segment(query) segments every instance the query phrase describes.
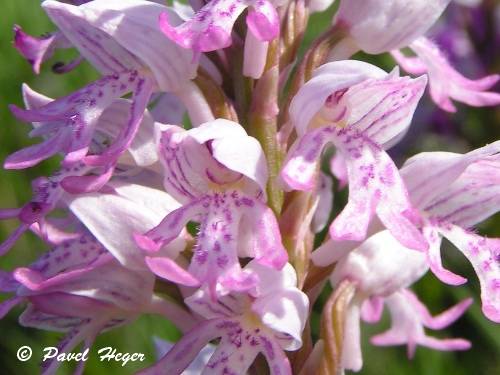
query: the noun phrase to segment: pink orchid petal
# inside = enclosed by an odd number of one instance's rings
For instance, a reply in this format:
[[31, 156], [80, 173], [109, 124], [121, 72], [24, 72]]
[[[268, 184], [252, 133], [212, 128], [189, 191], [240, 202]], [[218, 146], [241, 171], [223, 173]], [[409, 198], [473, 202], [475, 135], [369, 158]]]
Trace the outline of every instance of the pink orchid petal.
[[348, 175], [346, 163], [344, 158], [340, 152], [336, 152], [334, 156], [330, 159], [330, 170], [333, 176], [339, 181], [338, 190], [340, 190], [346, 187], [348, 183]]
[[[229, 291], [240, 292], [245, 292], [254, 288], [258, 285], [259, 281], [258, 277], [254, 274], [241, 270], [239, 263], [235, 263], [235, 265], [227, 269], [224, 274], [218, 278], [218, 282], [222, 288], [218, 289], [220, 294], [225, 294]], [[215, 285], [215, 292], [217, 292], [217, 285]], [[214, 288], [213, 284], [208, 286]], [[213, 290], [211, 292], [213, 295]]]
[[222, 0], [215, 2], [209, 2], [198, 11], [194, 17], [181, 25], [176, 27], [171, 24], [171, 18], [164, 12], [160, 17], [160, 28], [167, 37], [182, 47], [192, 49], [196, 56], [201, 52], [208, 52], [227, 47], [231, 45], [231, 35], [234, 23], [239, 16], [250, 5], [252, 9], [247, 17], [247, 24], [251, 31], [260, 39], [269, 41], [273, 39], [277, 36], [279, 29], [279, 19], [276, 11], [273, 5], [267, 1], [257, 1], [247, 0], [239, 2], [232, 0]]
[[418, 154], [408, 159], [401, 169], [400, 173], [404, 180], [410, 194], [412, 202], [420, 209], [424, 209], [432, 201], [446, 193], [451, 183], [459, 178], [470, 165], [478, 161], [485, 159], [500, 152], [500, 141], [498, 141], [464, 154], [458, 154], [446, 152], [426, 152]]
[[404, 292], [408, 301], [422, 318], [422, 322], [425, 326], [434, 330], [444, 329], [459, 319], [473, 302], [472, 298], [469, 298], [462, 301], [454, 306], [435, 316], [432, 316], [425, 305], [421, 302], [413, 292], [409, 290], [405, 290]]
[[180, 201], [186, 201], [200, 197], [204, 192], [208, 190], [206, 171], [212, 168], [208, 167], [213, 164], [208, 150], [193, 140], [185, 140], [188, 133], [179, 127], [166, 125], [158, 128], [157, 133], [158, 152], [163, 166], [164, 174], [164, 182], [165, 190], [171, 194]]
[[[268, 173], [266, 161], [264, 153], [258, 141], [254, 138], [245, 135], [240, 137], [229, 137], [216, 139], [211, 143], [213, 156], [216, 160], [231, 170], [242, 174], [256, 183], [262, 193], [265, 194], [268, 177]], [[222, 134], [222, 129], [217, 131]]]
[[211, 292], [205, 288], [199, 288], [198, 290], [184, 300], [186, 304], [190, 309], [206, 319], [213, 319], [221, 317], [229, 317], [240, 312], [241, 308], [239, 299], [235, 298], [233, 294], [227, 294], [222, 296], [218, 296], [216, 299], [212, 298]]
[[493, 239], [482, 237], [473, 233], [468, 232], [457, 226], [454, 225], [449, 228], [440, 228], [440, 232], [448, 239], [464, 254], [471, 264], [479, 279], [481, 290], [482, 310], [486, 317], [495, 322], [500, 322], [500, 265], [498, 261], [500, 254], [500, 239]]
[[181, 231], [190, 220], [196, 220], [199, 215], [203, 212], [204, 199], [200, 199], [183, 206], [169, 213], [157, 226], [150, 230], [144, 235], [139, 235], [137, 234], [134, 236], [138, 246], [145, 250], [152, 251], [156, 251], [173, 240], [178, 237]]
[[273, 294], [268, 294], [257, 299], [252, 306], [252, 310], [260, 316], [263, 323], [274, 331], [288, 335], [290, 337], [283, 348], [286, 350], [298, 350], [302, 345], [302, 333], [309, 309], [309, 301], [306, 295], [298, 290], [289, 288]]
[[11, 272], [0, 271], [0, 291], [5, 292], [14, 292], [18, 290], [19, 284], [14, 278]]
[[108, 182], [112, 175], [114, 171], [114, 167], [106, 168], [102, 174], [95, 175], [77, 176], [69, 176], [65, 178], [61, 181], [61, 187], [67, 192], [73, 194], [78, 194], [94, 192], [99, 190]]
[[330, 234], [333, 238], [345, 240], [361, 240], [365, 238], [369, 223], [375, 213], [396, 238], [404, 245], [410, 248], [424, 250], [429, 246], [414, 224], [412, 217], [414, 210], [408, 198], [408, 194], [396, 167], [387, 154], [376, 144], [361, 134], [341, 130], [336, 135], [335, 144], [344, 155], [347, 164], [349, 181], [349, 199], [347, 205], [330, 226]]
[[17, 208], [13, 209], [0, 209], [0, 220], [9, 219], [17, 217], [20, 213], [21, 209]]
[[263, 1], [256, 1], [252, 3], [252, 8], [248, 13], [246, 20], [247, 25], [249, 29], [256, 38], [262, 41], [271, 41], [277, 37], [279, 33], [280, 21], [279, 16], [275, 8], [271, 2]]
[[244, 269], [252, 271], [259, 279], [259, 283], [251, 294], [254, 296], [262, 296], [281, 292], [285, 289], [296, 288], [297, 284], [297, 276], [295, 271], [291, 264], [287, 263], [279, 270], [271, 270], [266, 266], [261, 264], [256, 260], [254, 259], [247, 264]]
[[57, 44], [57, 39], [61, 37], [57, 32], [43, 37], [37, 38], [25, 33], [20, 26], [16, 25], [14, 27], [14, 46], [25, 59], [32, 65], [33, 71], [39, 75], [41, 64], [51, 57]]
[[[131, 91], [135, 92], [140, 90], [143, 80], [136, 71], [128, 71], [123, 73], [104, 77], [69, 95], [53, 101], [41, 107], [25, 110], [12, 106], [11, 108], [16, 116], [25, 121], [37, 122], [46, 121], [56, 121], [60, 124], [55, 132], [53, 143], [58, 139], [58, 144], [62, 142], [58, 149], [67, 153], [65, 160], [66, 165], [74, 163], [82, 158], [86, 154], [101, 114], [114, 100]], [[34, 157], [36, 162], [54, 154], [54, 150], [51, 149], [45, 152], [39, 152]], [[140, 102], [137, 110], [145, 103]], [[133, 129], [133, 125], [127, 128]]]
[[260, 351], [265, 357], [269, 367], [271, 375], [292, 375], [292, 370], [291, 365], [288, 358], [284, 352], [280, 347], [276, 341], [271, 338], [267, 338], [263, 335], [260, 337], [261, 341], [261, 347], [264, 348]]
[[267, 57], [269, 46], [269, 42], [263, 41], [259, 39], [251, 32], [246, 33], [244, 48], [243, 67], [243, 75], [246, 77], [250, 77], [254, 79], [260, 79], [264, 72], [266, 64]]
[[335, 262], [337, 262], [345, 256], [351, 251], [358, 247], [362, 243], [359, 241], [340, 241], [330, 240], [323, 244], [311, 253], [311, 258], [314, 264], [321, 267], [325, 267]]
[[34, 305], [29, 303], [24, 312], [20, 315], [19, 320], [20, 325], [26, 327], [31, 327], [59, 332], [67, 332], [79, 326], [84, 322], [84, 318], [74, 317], [68, 317], [45, 313], [35, 308]]
[[192, 287], [196, 287], [200, 285], [200, 282], [188, 272], [178, 265], [174, 260], [167, 258], [145, 257], [146, 263], [151, 271], [156, 275], [173, 282], [179, 284]]
[[272, 210], [264, 204], [256, 200], [246, 200], [242, 199], [245, 210], [243, 214], [246, 219], [246, 222], [249, 228], [252, 228], [252, 236], [249, 255], [255, 258], [258, 263], [279, 270], [286, 264], [288, 257], [286, 250], [283, 246], [280, 232], [276, 218]]
[[[392, 323], [391, 328], [387, 331], [371, 338], [372, 344], [382, 346], [407, 344], [409, 358], [413, 358], [417, 344], [439, 350], [466, 350], [470, 348], [470, 344], [467, 340], [461, 339], [437, 339], [426, 335], [424, 331], [424, 322], [429, 323], [437, 323], [438, 328], [445, 322], [450, 323], [458, 317], [456, 313], [458, 312], [462, 313], [466, 304], [460, 306], [456, 309], [452, 308], [450, 315], [445, 313], [444, 319], [437, 317], [437, 321], [432, 322], [432, 318], [424, 314], [421, 317], [422, 310], [422, 306], [419, 300], [415, 306], [416, 297], [404, 290], [396, 293], [386, 299], [387, 304], [391, 313]], [[415, 315], [415, 307], [418, 311]]]
[[103, 74], [117, 73], [131, 69], [140, 69], [142, 65], [138, 58], [128, 51], [105, 32], [90, 24], [86, 18], [83, 8], [53, 0], [43, 2], [42, 6], [51, 20], [55, 23], [62, 32], [87, 60]]
[[[93, 339], [97, 332], [96, 332], [100, 327], [96, 327], [91, 324], [86, 325], [83, 323], [76, 327], [68, 333], [66, 337], [60, 341], [57, 348], [59, 353], [68, 353], [72, 351], [81, 341], [85, 340], [89, 337]], [[56, 359], [58, 357], [53, 357], [41, 363], [42, 375], [54, 375], [61, 364], [61, 362]]]
[[361, 61], [353, 60], [348, 60], [324, 64], [319, 68], [315, 70], [312, 78], [303, 85], [290, 104], [290, 117], [300, 136], [305, 133], [312, 119], [320, 110], [331, 95], [346, 89], [369, 78], [382, 79], [387, 76], [386, 72], [375, 66]]
[[442, 264], [441, 257], [441, 245], [442, 239], [439, 233], [438, 229], [431, 226], [424, 226], [423, 233], [427, 240], [430, 246], [429, 247], [427, 254], [428, 259], [430, 268], [435, 275], [442, 281], [448, 284], [453, 285], [460, 285], [466, 283], [467, 279], [452, 272], [444, 268]]
[[[158, 159], [154, 137], [154, 120], [150, 112], [146, 109], [143, 113], [143, 116], [138, 129], [129, 146], [128, 149], [135, 163], [139, 166], [148, 166], [154, 164]], [[105, 110], [99, 119], [98, 130], [113, 139], [117, 138], [120, 131], [123, 127], [123, 124], [133, 120], [132, 117], [129, 121], [132, 105], [132, 101], [125, 99], [114, 100], [114, 103]], [[138, 103], [134, 103], [134, 107], [137, 112]], [[109, 149], [105, 151], [109, 155]]]
[[358, 290], [368, 296], [385, 296], [390, 295], [412, 284], [421, 278], [428, 270], [426, 255], [421, 252], [411, 250], [402, 246], [387, 229], [374, 234], [338, 262], [331, 276], [332, 285], [337, 285], [346, 279], [356, 282]]
[[192, 60], [190, 52], [179, 47], [164, 36], [158, 24], [158, 18], [166, 12], [171, 20], [176, 24], [180, 23], [180, 19], [174, 11], [166, 6], [149, 1], [135, 0], [124, 2], [120, 0], [109, 0], [105, 4], [93, 1], [79, 7], [84, 21], [88, 23], [89, 27], [105, 32], [115, 43], [120, 45], [140, 60], [142, 65], [147, 66], [152, 72], [156, 82], [161, 91], [179, 91], [187, 81], [195, 77], [198, 64]]
[[2, 319], [8, 314], [10, 310], [23, 301], [25, 299], [22, 297], [16, 297], [8, 299], [0, 303], [0, 319]]
[[217, 348], [201, 371], [206, 373], [211, 372], [215, 374], [220, 373], [234, 374], [235, 373], [248, 373], [248, 369], [252, 364], [259, 352], [259, 347], [253, 347], [242, 342], [239, 347], [235, 345], [231, 341], [232, 337], [223, 336]]
[[179, 99], [175, 95], [168, 93], [162, 93], [156, 101], [154, 101], [153, 106], [150, 110], [150, 112], [156, 122], [159, 122], [165, 124], [181, 124], [184, 115], [186, 111], [185, 107]]
[[334, 194], [333, 193], [333, 182], [331, 177], [321, 172], [317, 193], [319, 198], [317, 207], [311, 225], [311, 227], [314, 233], [319, 233], [325, 228], [328, 223], [333, 207]]
[[54, 219], [50, 220], [43, 218], [38, 223], [34, 223], [30, 226], [30, 230], [44, 240], [50, 244], [55, 245], [59, 245], [64, 242], [69, 240], [73, 240], [80, 237], [82, 233], [74, 232], [69, 232], [65, 231], [63, 226]]
[[[207, 344], [199, 353], [189, 366], [182, 372], [186, 375], [193, 375], [202, 373], [203, 370], [208, 362], [210, 358], [214, 353], [216, 348], [213, 344]], [[169, 352], [174, 345], [175, 344], [168, 342], [170, 341], [163, 340], [157, 337], [153, 337], [156, 352], [159, 359]]]
[[46, 294], [29, 296], [29, 301], [39, 310], [47, 314], [53, 314], [63, 316], [86, 318], [100, 313], [102, 314], [109, 310], [111, 306], [110, 304], [91, 298], [81, 296], [77, 296], [65, 293], [55, 292]]
[[140, 375], [180, 374], [189, 365], [204, 346], [211, 340], [221, 336], [221, 331], [216, 327], [221, 324], [222, 319], [214, 319], [205, 321], [199, 324], [193, 329], [182, 337], [167, 354], [160, 359], [156, 364], [138, 373]]
[[471, 164], [467, 168], [458, 178], [449, 185], [446, 192], [437, 197], [426, 206], [424, 210], [434, 217], [438, 217], [441, 220], [454, 223], [467, 228], [477, 224], [482, 221], [491, 216], [500, 210], [500, 157], [498, 155], [494, 157], [486, 157]]
[[130, 114], [127, 119], [126, 126], [122, 126], [122, 130], [113, 144], [101, 154], [89, 156], [85, 159], [86, 164], [93, 165], [104, 165], [116, 160], [119, 156], [129, 148], [137, 133], [153, 90], [153, 82], [149, 79], [139, 79], [133, 93], [131, 108]]
[[327, 143], [332, 141], [332, 135], [333, 129], [330, 127], [325, 127], [307, 132], [304, 136], [300, 138], [289, 153], [282, 170], [280, 176], [289, 188], [297, 190], [309, 191], [313, 189], [316, 182], [316, 178], [319, 173], [318, 163], [323, 149]]
[[[76, 174], [85, 173], [85, 167], [80, 166], [76, 166], [71, 169], [65, 168], [57, 172], [52, 176], [48, 178], [45, 177], [36, 179], [32, 182], [32, 188], [34, 193], [31, 201], [24, 205], [18, 212], [17, 216], [21, 224], [0, 246], [0, 255], [5, 254], [14, 244], [21, 235], [35, 223], [43, 222], [45, 216], [49, 213], [56, 207], [62, 196], [64, 191], [61, 187], [61, 181], [69, 174]], [[13, 210], [9, 210], [7, 214], [12, 214]]]
[[384, 300], [380, 297], [374, 296], [364, 301], [362, 305], [361, 312], [361, 316], [363, 320], [368, 323], [373, 324], [381, 320], [384, 306]]
[[36, 270], [28, 268], [17, 268], [14, 272], [14, 278], [25, 287], [33, 291], [39, 291], [50, 288], [56, 287], [77, 278], [102, 265], [107, 263], [113, 259], [111, 255], [105, 254], [96, 259], [98, 261], [93, 261], [91, 265], [84, 267], [67, 271], [48, 278], [44, 278], [42, 273]]
[[53, 99], [42, 94], [37, 92], [29, 87], [26, 83], [22, 83], [22, 89], [23, 101], [27, 109], [38, 108], [50, 103]]
[[406, 77], [399, 77], [397, 70], [383, 79], [368, 79], [349, 88], [339, 101], [338, 106], [346, 105], [349, 109], [345, 120], [349, 126], [357, 129], [379, 145], [392, 145], [395, 139], [400, 139], [407, 131], [418, 103], [424, 92], [427, 81], [426, 75], [413, 79]]
[[445, 351], [460, 351], [467, 350], [471, 348], [471, 342], [465, 339], [439, 339], [432, 337], [426, 337], [421, 338], [420, 345], [428, 347], [436, 350]]
[[225, 188], [239, 181], [244, 177], [244, 188], [248, 194], [262, 195], [267, 181], [267, 168], [262, 149], [256, 140], [248, 136], [242, 127], [238, 124], [228, 120], [218, 119], [203, 124], [196, 128], [186, 131], [174, 126], [162, 126], [158, 128], [158, 138], [160, 158], [164, 166], [166, 190], [181, 200], [192, 199], [210, 191], [214, 184]]
[[55, 136], [35, 145], [24, 148], [8, 156], [4, 163], [4, 169], [23, 169], [31, 167], [52, 156], [63, 150], [69, 141], [69, 134], [64, 132], [58, 132]]
[[112, 259], [107, 251], [93, 237], [86, 234], [82, 234], [78, 238], [65, 242], [53, 248], [32, 264], [27, 268], [19, 268], [14, 271], [13, 275], [16, 280], [32, 290], [41, 290], [56, 285], [60, 285], [72, 279], [81, 277], [84, 274], [95, 268], [107, 263]]
[[7, 253], [24, 232], [25, 232], [29, 229], [29, 225], [23, 223], [15, 229], [0, 245], [0, 256], [1, 256]]
[[437, 20], [451, 0], [438, 0], [430, 2], [413, 1], [409, 3], [405, 0], [394, 0], [389, 2], [381, 0], [351, 0], [349, 1], [341, 1], [334, 20], [335, 24], [345, 26], [349, 31], [349, 35], [363, 51], [372, 54], [377, 54], [404, 47], [425, 33]]
[[389, 52], [396, 61], [398, 65], [402, 67], [406, 72], [417, 75], [421, 75], [427, 73], [427, 66], [422, 60], [417, 57], [409, 57], [405, 55], [399, 50], [393, 50]]
[[215, 194], [206, 198], [204, 217], [200, 223], [200, 231], [189, 270], [197, 279], [208, 286], [212, 293], [217, 292], [217, 282], [224, 282], [224, 287], [229, 288], [233, 287], [238, 290], [254, 288], [255, 284], [254, 278], [242, 273], [238, 257], [238, 247], [240, 231], [240, 220], [247, 207], [252, 207], [245, 202], [254, 202], [246, 197], [240, 198], [237, 192], [230, 193]]
[[422, 61], [427, 67], [432, 98], [436, 104], [444, 110], [450, 112], [455, 112], [456, 110], [450, 99], [465, 103], [469, 105], [478, 107], [487, 106], [492, 106], [500, 104], [500, 94], [486, 91], [496, 83], [500, 79], [500, 75], [493, 75], [485, 77], [479, 80], [471, 80], [464, 77], [453, 68], [439, 49], [439, 47], [427, 38], [422, 37], [412, 42], [410, 46], [417, 54]]

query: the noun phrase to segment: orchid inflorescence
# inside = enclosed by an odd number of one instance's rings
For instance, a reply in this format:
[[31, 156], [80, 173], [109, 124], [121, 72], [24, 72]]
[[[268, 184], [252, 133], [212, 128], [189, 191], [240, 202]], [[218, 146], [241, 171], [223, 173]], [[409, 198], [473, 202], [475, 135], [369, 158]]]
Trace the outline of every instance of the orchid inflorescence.
[[[18, 219], [19, 226], [0, 246], [1, 255], [9, 251], [24, 232], [31, 231], [51, 248], [37, 262], [0, 273], [0, 290], [13, 296], [0, 304], [0, 317], [17, 304], [27, 304], [19, 320], [21, 325], [67, 333], [58, 348], [65, 353], [81, 344], [88, 349], [99, 333], [129, 323], [144, 313], [159, 314], [174, 324], [184, 334], [177, 343], [161, 343], [167, 352], [142, 374], [323, 374], [341, 374], [345, 369], [359, 371], [363, 365], [360, 342], [360, 321], [377, 322], [387, 305], [392, 327], [370, 339], [373, 345], [406, 345], [411, 358], [418, 344], [439, 350], [466, 350], [471, 344], [463, 338], [440, 339], [427, 335], [425, 328], [437, 330], [448, 326], [461, 316], [473, 300], [467, 299], [433, 317], [410, 287], [430, 270], [442, 282], [456, 286], [467, 281], [441, 264], [441, 241], [446, 237], [470, 262], [480, 282], [482, 311], [489, 320], [500, 323], [500, 239], [482, 237], [473, 227], [500, 210], [500, 140], [466, 153], [426, 152], [413, 156], [399, 169], [386, 151], [402, 140], [428, 84], [433, 102], [444, 111], [456, 111], [453, 101], [475, 106], [499, 105], [500, 94], [488, 90], [499, 80], [498, 74], [471, 81], [453, 68], [444, 51], [424, 35], [445, 10], [451, 0], [341, 0], [330, 27], [311, 43], [305, 54], [299, 53], [310, 13], [325, 11], [335, 0], [194, 0], [187, 4], [141, 0], [45, 1], [41, 4], [57, 30], [35, 38], [16, 25], [14, 45], [37, 73], [58, 48], [74, 48], [80, 57], [55, 67], [58, 73], [68, 72], [87, 60], [102, 76], [69, 95], [54, 100], [24, 85], [22, 91], [25, 107], [10, 106], [17, 119], [34, 125], [29, 135], [42, 140], [7, 157], [5, 169], [26, 169], [58, 154], [62, 157], [59, 171], [33, 181], [33, 198], [21, 208], [0, 209], [0, 219]], [[360, 50], [368, 54], [390, 53], [401, 69], [417, 77], [403, 76], [397, 66], [390, 72], [351, 57]], [[310, 315], [327, 281], [333, 289], [322, 307], [320, 339], [312, 341]], [[334, 188], [348, 188], [347, 204], [332, 218]], [[44, 361], [43, 374], [55, 373], [58, 361]], [[315, 235], [325, 229], [329, 235], [315, 248]], [[158, 295], [157, 285], [169, 285]]]

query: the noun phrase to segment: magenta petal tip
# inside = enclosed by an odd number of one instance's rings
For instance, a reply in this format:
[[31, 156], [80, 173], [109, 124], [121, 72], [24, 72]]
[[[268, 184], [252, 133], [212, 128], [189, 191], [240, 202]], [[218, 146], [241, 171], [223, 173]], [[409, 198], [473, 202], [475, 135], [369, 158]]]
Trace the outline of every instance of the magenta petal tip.
[[141, 234], [137, 233], [133, 233], [133, 238], [138, 247], [144, 250], [150, 252], [156, 252], [161, 248], [161, 244], [158, 243], [151, 239], [146, 235]]

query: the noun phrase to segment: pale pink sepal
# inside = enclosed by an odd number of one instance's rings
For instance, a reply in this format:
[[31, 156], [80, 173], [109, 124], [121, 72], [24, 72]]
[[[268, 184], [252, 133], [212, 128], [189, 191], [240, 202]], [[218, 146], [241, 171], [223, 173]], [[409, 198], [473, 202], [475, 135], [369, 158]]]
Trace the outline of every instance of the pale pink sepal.
[[422, 35], [435, 23], [450, 1], [446, 0], [423, 1], [419, 0], [342, 0], [333, 23], [347, 29], [350, 36], [363, 51], [373, 54], [379, 54], [406, 46]]
[[[161, 220], [166, 214], [179, 207], [179, 203], [163, 191], [141, 185], [126, 183], [113, 183], [114, 193], [94, 193], [81, 196], [66, 196], [66, 201], [72, 211], [121, 263], [133, 269], [142, 269], [146, 268], [143, 257], [133, 238], [133, 233], [145, 232]], [[184, 240], [180, 238], [165, 249], [166, 253], [175, 256], [184, 248]], [[125, 216], [128, 220], [122, 220]]]

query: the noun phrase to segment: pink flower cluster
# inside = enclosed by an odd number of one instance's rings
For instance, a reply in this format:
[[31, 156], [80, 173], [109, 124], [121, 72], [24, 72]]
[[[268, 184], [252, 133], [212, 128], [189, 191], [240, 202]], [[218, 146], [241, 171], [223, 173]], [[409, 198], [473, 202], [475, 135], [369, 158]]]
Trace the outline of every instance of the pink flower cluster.
[[[272, 375], [311, 373], [329, 374], [361, 369], [360, 321], [378, 322], [386, 304], [392, 319], [391, 329], [372, 338], [373, 345], [407, 345], [410, 358], [418, 344], [440, 350], [465, 350], [471, 346], [466, 339], [438, 339], [427, 335], [425, 328], [440, 330], [458, 319], [472, 302], [470, 298], [433, 317], [409, 287], [429, 271], [446, 284], [459, 285], [467, 280], [442, 266], [441, 241], [446, 237], [469, 261], [480, 280], [482, 311], [489, 320], [500, 322], [500, 239], [482, 237], [473, 227], [500, 210], [500, 140], [467, 153], [427, 152], [414, 155], [399, 169], [386, 151], [404, 138], [427, 84], [435, 104], [449, 113], [456, 110], [452, 100], [474, 106], [500, 105], [500, 94], [488, 91], [499, 79], [498, 74], [471, 81], [453, 68], [440, 48], [424, 35], [451, 1], [341, 0], [331, 26], [302, 57], [297, 51], [311, 12], [325, 10], [334, 0], [192, 0], [189, 6], [176, 2], [169, 8], [162, 1], [128, 0], [61, 1], [45, 0], [41, 6], [58, 29], [40, 39], [29, 35], [16, 25], [14, 45], [37, 72], [59, 47], [76, 49], [81, 57], [57, 67], [58, 72], [68, 72], [86, 60], [102, 75], [99, 79], [64, 97], [52, 99], [23, 85], [24, 109], [11, 105], [12, 114], [34, 127], [28, 135], [42, 140], [7, 157], [5, 169], [26, 169], [58, 154], [62, 159], [59, 171], [33, 181], [33, 198], [21, 208], [0, 209], [0, 219], [18, 219], [19, 226], [0, 246], [3, 256], [24, 232], [33, 231], [50, 249], [34, 263], [0, 273], [0, 290], [13, 296], [0, 304], [0, 318], [21, 302], [27, 306], [19, 319], [20, 325], [65, 332], [59, 351], [69, 352], [81, 343], [88, 349], [99, 333], [129, 323], [143, 314], [161, 314], [184, 333], [175, 345], [160, 344], [168, 351], [143, 374], [246, 374], [251, 367], [259, 371], [257, 356], [262, 354]], [[311, 338], [310, 315], [326, 280], [335, 288], [328, 301], [343, 318], [330, 325], [315, 344]], [[390, 52], [402, 69], [419, 77], [402, 76], [397, 66], [390, 72], [351, 57], [360, 50], [373, 55]], [[332, 220], [332, 174], [341, 188], [348, 187], [348, 202]], [[328, 237], [318, 249], [313, 246], [315, 233], [329, 226]], [[155, 293], [157, 284], [165, 284], [177, 291], [168, 297]], [[54, 374], [58, 361], [43, 362], [43, 374]], [[340, 332], [341, 344], [329, 342], [331, 331]], [[399, 50], [408, 46], [417, 55], [408, 57]], [[337, 358], [324, 348], [337, 344]], [[324, 322], [332, 313], [324, 307]]]

